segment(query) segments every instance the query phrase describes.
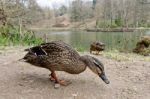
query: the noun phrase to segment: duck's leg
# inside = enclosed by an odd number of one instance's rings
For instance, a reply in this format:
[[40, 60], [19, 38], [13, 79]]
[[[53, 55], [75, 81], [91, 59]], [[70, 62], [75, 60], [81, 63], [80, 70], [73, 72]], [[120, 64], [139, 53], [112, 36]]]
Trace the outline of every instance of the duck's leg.
[[101, 51], [98, 51], [98, 56], [100, 52]]
[[66, 86], [70, 84], [71, 82], [63, 80], [59, 80], [57, 77], [55, 72], [53, 71], [51, 74], [51, 76], [54, 80], [55, 78], [55, 83], [59, 83], [61, 85]]
[[99, 53], [99, 51], [96, 51], [96, 55], [100, 54]]
[[53, 82], [54, 81], [55, 83], [55, 80], [53, 76], [53, 73], [52, 73], [48, 76], [50, 76], [50, 80]]

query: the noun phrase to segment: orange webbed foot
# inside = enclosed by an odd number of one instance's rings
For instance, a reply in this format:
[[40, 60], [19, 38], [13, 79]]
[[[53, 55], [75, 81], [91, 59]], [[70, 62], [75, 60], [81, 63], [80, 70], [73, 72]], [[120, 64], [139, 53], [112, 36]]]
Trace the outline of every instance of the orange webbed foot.
[[60, 80], [59, 81], [55, 83], [59, 84], [58, 83], [63, 86], [67, 86], [72, 83], [70, 81]]

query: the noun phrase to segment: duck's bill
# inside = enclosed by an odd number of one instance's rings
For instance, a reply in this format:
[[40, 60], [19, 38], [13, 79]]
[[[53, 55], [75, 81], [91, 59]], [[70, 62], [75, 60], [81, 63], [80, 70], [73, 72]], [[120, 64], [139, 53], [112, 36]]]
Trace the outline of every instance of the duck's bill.
[[107, 78], [105, 74], [106, 73], [102, 73], [99, 77], [107, 84], [111, 83], [110, 82]]

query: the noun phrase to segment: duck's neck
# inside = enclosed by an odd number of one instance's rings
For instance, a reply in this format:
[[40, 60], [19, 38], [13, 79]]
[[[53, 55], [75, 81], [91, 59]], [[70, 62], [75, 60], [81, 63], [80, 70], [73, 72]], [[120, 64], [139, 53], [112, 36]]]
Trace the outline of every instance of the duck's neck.
[[85, 56], [81, 56], [81, 60], [84, 62], [85, 66], [89, 68], [90, 70], [94, 72], [93, 70], [95, 70], [95, 67], [93, 66], [95, 66], [93, 62], [92, 57], [88, 55], [83, 55]]
[[91, 62], [89, 58], [91, 56], [85, 55], [83, 56], [81, 56], [81, 60], [83, 61], [86, 67], [88, 66], [89, 68], [90, 62]]

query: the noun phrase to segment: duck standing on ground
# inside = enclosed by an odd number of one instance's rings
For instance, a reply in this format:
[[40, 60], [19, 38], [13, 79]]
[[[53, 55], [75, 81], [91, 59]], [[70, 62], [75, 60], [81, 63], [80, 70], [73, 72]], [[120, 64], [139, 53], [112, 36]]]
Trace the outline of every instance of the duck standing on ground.
[[93, 42], [90, 46], [90, 53], [93, 53], [91, 52], [96, 51], [97, 56], [98, 55], [100, 51], [104, 51], [105, 49], [105, 44], [101, 42], [97, 41]]
[[66, 81], [60, 80], [57, 77], [55, 71], [64, 71], [71, 74], [78, 74], [84, 71], [85, 71], [86, 67], [88, 67], [96, 74], [107, 84], [109, 84], [109, 81], [106, 76], [104, 71], [104, 67], [103, 65], [98, 59], [88, 55], [80, 56], [76, 50], [75, 50], [70, 46], [62, 41], [51, 41], [53, 42], [46, 43], [40, 44], [42, 45], [36, 46], [25, 50], [29, 52], [24, 56], [23, 60], [28, 63], [32, 64], [32, 65], [45, 68], [50, 70], [51, 72], [51, 77], [50, 79], [55, 81], [55, 83], [59, 83], [61, 85], [67, 85]]

